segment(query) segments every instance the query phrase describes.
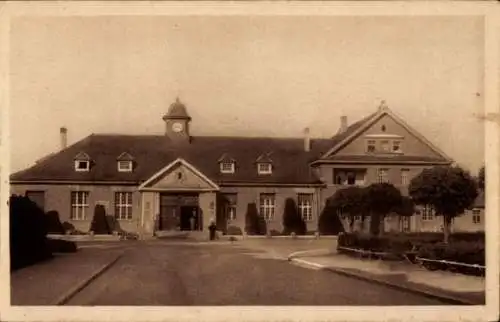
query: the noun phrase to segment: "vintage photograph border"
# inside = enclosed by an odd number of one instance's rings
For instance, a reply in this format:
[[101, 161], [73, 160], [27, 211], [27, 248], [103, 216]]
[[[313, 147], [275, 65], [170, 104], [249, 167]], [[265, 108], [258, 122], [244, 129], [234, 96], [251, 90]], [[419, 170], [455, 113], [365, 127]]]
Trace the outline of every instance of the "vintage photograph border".
[[[499, 205], [500, 90], [500, 50], [500, 9], [495, 1], [417, 2], [412, 1], [404, 2], [333, 2], [207, 2], [203, 1], [187, 2], [141, 2], [123, 1], [101, 2], [8, 2], [0, 4], [0, 111], [1, 115], [0, 168], [1, 257], [0, 318], [6, 321], [112, 321], [317, 321], [342, 321], [433, 320], [440, 321], [473, 320], [489, 321], [498, 319], [499, 295], [499, 222], [500, 216]], [[485, 121], [485, 164], [488, 171], [486, 183], [486, 208], [490, 214], [499, 214], [486, 218], [487, 271], [486, 278], [486, 306], [443, 306], [435, 307], [413, 306], [390, 307], [346, 306], [329, 307], [297, 306], [275, 307], [271, 306], [183, 307], [127, 306], [111, 307], [60, 307], [10, 306], [9, 243], [9, 221], [7, 201], [9, 197], [10, 151], [9, 138], [9, 23], [13, 16], [47, 16], [148, 15], [303, 15], [358, 16], [484, 16], [485, 46], [484, 94], [485, 98], [484, 115], [477, 115]]]

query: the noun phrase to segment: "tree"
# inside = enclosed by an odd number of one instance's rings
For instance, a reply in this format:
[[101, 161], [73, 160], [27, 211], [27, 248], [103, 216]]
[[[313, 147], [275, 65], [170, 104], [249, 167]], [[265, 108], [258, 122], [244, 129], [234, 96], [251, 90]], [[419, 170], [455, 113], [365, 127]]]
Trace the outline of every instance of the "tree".
[[479, 171], [478, 178], [478, 188], [484, 191], [485, 187], [485, 166], [482, 166]]
[[465, 209], [469, 208], [473, 203], [478, 194], [476, 180], [471, 176], [469, 172], [457, 166], [439, 166], [429, 169], [425, 169], [417, 176], [412, 179], [409, 186], [409, 194], [415, 203], [421, 205], [429, 205], [433, 207], [437, 216], [443, 216], [443, 223], [444, 243], [448, 243], [450, 232], [450, 228], [452, 219], [464, 213]]
[[108, 224], [105, 207], [102, 205], [96, 205], [94, 209], [94, 215], [91, 224], [90, 231], [94, 232], [96, 234], [111, 234], [111, 230]]
[[259, 215], [256, 204], [254, 203], [250, 203], [247, 205], [247, 209], [245, 217], [245, 230], [247, 234], [252, 235], [257, 235], [262, 234], [263, 224], [262, 226], [262, 221]]
[[285, 203], [283, 218], [283, 228], [284, 226], [283, 234], [288, 235], [293, 232], [298, 235], [304, 235], [307, 229], [305, 222], [299, 213], [295, 200], [291, 198], [286, 198]]
[[320, 234], [327, 235], [336, 235], [339, 233], [344, 232], [344, 228], [340, 219], [337, 212], [337, 209], [333, 207], [331, 201], [331, 196], [326, 202], [326, 203], [320, 214], [318, 224], [318, 229]]
[[364, 197], [365, 198], [364, 205], [369, 212], [371, 218], [370, 227], [370, 232], [375, 235], [380, 235], [383, 231], [384, 218], [388, 213], [395, 212], [400, 207], [402, 198], [401, 193], [396, 187], [388, 183], [375, 183], [365, 188]]
[[364, 213], [364, 189], [362, 188], [353, 186], [346, 188], [337, 190], [331, 198], [331, 205], [333, 208], [340, 209], [342, 215], [346, 216], [348, 220], [349, 225], [349, 229], [352, 233], [353, 229], [355, 216]]
[[46, 220], [43, 210], [34, 202], [25, 196], [12, 195], [9, 200], [10, 232], [10, 241], [9, 245], [10, 249], [10, 261], [11, 269], [15, 270], [20, 268], [52, 257], [52, 253], [46, 237], [47, 233]]
[[402, 196], [401, 199], [400, 205], [396, 207], [394, 211], [398, 216], [399, 221], [398, 219], [400, 230], [401, 228], [401, 221], [402, 217], [411, 217], [415, 212], [415, 205], [413, 201], [410, 197], [406, 196]]

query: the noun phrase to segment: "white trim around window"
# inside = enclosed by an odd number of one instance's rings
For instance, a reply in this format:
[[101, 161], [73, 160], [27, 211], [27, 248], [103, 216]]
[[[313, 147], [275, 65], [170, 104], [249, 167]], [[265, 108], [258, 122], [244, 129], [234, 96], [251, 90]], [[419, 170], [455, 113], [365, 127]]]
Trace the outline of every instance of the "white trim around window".
[[115, 218], [118, 220], [131, 220], [132, 218], [132, 192], [115, 192]]
[[235, 162], [230, 161], [226, 161], [224, 162], [220, 162], [220, 172], [223, 173], [227, 174], [231, 174], [235, 172]]
[[480, 224], [481, 222], [481, 210], [476, 208], [475, 208], [471, 210], [472, 216], [472, 220], [473, 224]]
[[132, 161], [125, 160], [121, 160], [117, 162], [117, 167], [119, 172], [132, 172], [133, 166]]
[[267, 222], [274, 220], [275, 214], [275, 195], [273, 194], [260, 194], [260, 214], [265, 220]]
[[270, 163], [259, 163], [257, 164], [258, 168], [258, 174], [271, 174], [272, 172], [272, 164]]
[[85, 191], [71, 191], [71, 212], [70, 216], [71, 220], [87, 220], [87, 214], [89, 207], [88, 198], [89, 200], [89, 192]]
[[75, 167], [75, 171], [80, 172], [88, 172], [90, 169], [90, 161], [86, 160], [75, 160], [74, 167]]
[[302, 219], [307, 222], [313, 220], [312, 210], [313, 194], [308, 194], [300, 193], [302, 194], [298, 194], [298, 207], [299, 213]]

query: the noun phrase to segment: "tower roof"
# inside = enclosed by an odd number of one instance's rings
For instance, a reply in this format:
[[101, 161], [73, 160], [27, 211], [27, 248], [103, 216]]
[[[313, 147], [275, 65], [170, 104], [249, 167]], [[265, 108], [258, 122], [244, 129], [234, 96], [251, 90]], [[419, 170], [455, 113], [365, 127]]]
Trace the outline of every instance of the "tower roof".
[[180, 98], [176, 98], [176, 101], [170, 105], [167, 113], [164, 117], [164, 119], [191, 119], [187, 112], [186, 106], [178, 99]]

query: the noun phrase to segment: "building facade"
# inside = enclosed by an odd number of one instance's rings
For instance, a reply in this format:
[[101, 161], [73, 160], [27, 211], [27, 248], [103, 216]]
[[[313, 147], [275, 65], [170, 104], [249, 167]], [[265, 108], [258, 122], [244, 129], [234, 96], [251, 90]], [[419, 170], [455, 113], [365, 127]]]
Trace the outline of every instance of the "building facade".
[[[163, 118], [166, 132], [162, 135], [120, 135], [92, 134], [70, 146], [66, 144], [67, 129], [61, 128], [61, 150], [42, 159], [33, 166], [11, 175], [11, 194], [26, 195], [36, 202], [46, 211], [57, 211], [62, 222], [68, 222], [80, 231], [89, 231], [95, 205], [103, 205], [108, 215], [115, 219], [121, 229], [136, 232], [148, 236], [159, 230], [186, 230], [205, 231], [212, 220], [223, 230], [230, 226], [236, 226], [244, 230], [246, 213], [254, 208], [266, 221], [268, 230], [282, 230], [282, 219], [285, 202], [292, 198], [306, 223], [308, 231], [317, 231], [319, 215], [327, 200], [336, 190], [352, 185], [364, 186], [376, 182], [391, 182], [405, 194], [410, 180], [425, 168], [451, 164], [452, 160], [383, 104], [372, 114], [350, 125], [344, 116], [338, 131], [332, 138], [312, 139], [306, 129], [302, 138], [273, 138], [194, 136], [190, 134], [191, 119], [184, 104], [176, 100]], [[416, 213], [410, 220], [386, 223], [386, 229], [423, 230], [428, 226], [434, 227], [424, 213]], [[461, 220], [474, 217], [470, 224], [464, 222], [460, 226], [467, 230], [479, 228], [476, 210], [471, 210], [471, 214], [463, 215]]]

